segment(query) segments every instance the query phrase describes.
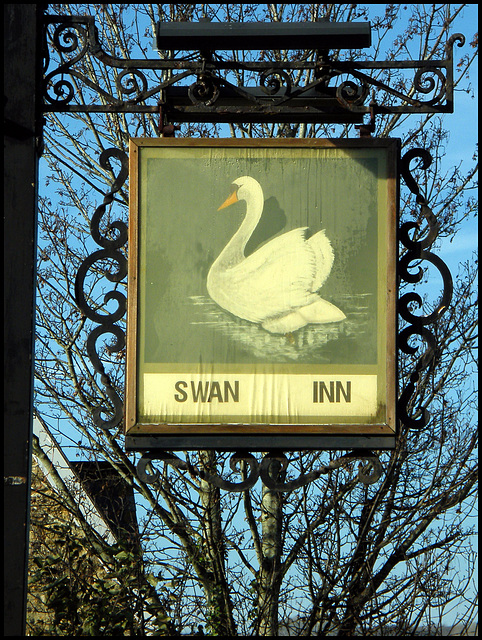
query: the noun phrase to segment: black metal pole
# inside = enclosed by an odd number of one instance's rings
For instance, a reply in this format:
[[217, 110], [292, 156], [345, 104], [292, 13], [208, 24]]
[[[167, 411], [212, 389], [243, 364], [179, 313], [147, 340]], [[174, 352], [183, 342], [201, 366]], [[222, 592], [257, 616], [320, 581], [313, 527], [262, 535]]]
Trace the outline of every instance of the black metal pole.
[[41, 63], [41, 18], [46, 4], [4, 4], [4, 451], [4, 636], [24, 636], [26, 626], [27, 573], [31, 456], [34, 316], [37, 208], [37, 176], [40, 123], [37, 106]]

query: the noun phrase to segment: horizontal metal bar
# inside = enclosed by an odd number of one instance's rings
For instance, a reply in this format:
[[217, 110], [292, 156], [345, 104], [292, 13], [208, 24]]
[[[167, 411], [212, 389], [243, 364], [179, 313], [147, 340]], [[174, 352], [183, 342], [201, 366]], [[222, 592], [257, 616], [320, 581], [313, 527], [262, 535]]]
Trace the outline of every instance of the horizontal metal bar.
[[[312, 106], [334, 110], [345, 110], [340, 104], [336, 97], [336, 89], [331, 87], [324, 87], [322, 91], [316, 87], [307, 89], [296, 86], [291, 89], [281, 86], [278, 91], [270, 94], [259, 87], [240, 87], [229, 85], [218, 87], [218, 93], [215, 106], [245, 106], [250, 105], [263, 106], [282, 106], [277, 104], [281, 99], [286, 107]], [[180, 106], [193, 104], [190, 94], [190, 88], [186, 86], [168, 86], [163, 91], [163, 100], [167, 104], [171, 103]]]
[[[180, 107], [171, 104], [163, 109], [165, 113], [169, 112], [175, 122], [205, 122], [206, 118], [213, 117], [212, 122], [246, 122], [253, 121], [258, 122], [265, 118], [275, 118], [266, 122], [270, 122], [299, 122], [319, 122], [321, 117], [326, 123], [347, 122], [360, 122], [364, 114], [370, 114], [370, 106], [362, 106], [352, 107], [352, 111], [340, 110], [339, 114], [332, 113], [308, 107], [302, 107], [298, 109], [258, 107], [232, 109], [200, 106]], [[132, 113], [159, 114], [159, 105], [153, 105], [122, 103], [107, 105], [103, 104], [95, 105], [56, 105], [44, 104], [43, 113]], [[389, 114], [453, 113], [453, 105], [413, 106], [406, 105], [391, 107], [376, 105], [375, 112], [380, 115]], [[282, 116], [283, 120], [276, 119]], [[331, 120], [326, 119], [329, 115]]]
[[269, 23], [263, 22], [244, 23], [230, 22], [223, 23], [203, 21], [198, 23], [188, 22], [158, 22], [156, 32], [157, 48], [161, 50], [224, 50], [323, 49], [356, 49], [371, 46], [371, 26], [369, 22], [330, 23], [326, 22]]
[[169, 122], [200, 122], [227, 123], [234, 122], [253, 123], [257, 122], [274, 123], [302, 122], [307, 123], [363, 123], [363, 113], [350, 112], [346, 111], [336, 113], [310, 107], [289, 108], [275, 107], [252, 107], [226, 108], [196, 106], [174, 106], [170, 105], [162, 111]]
[[[326, 65], [335, 66], [335, 62], [330, 60], [325, 62], [321, 60], [311, 61], [269, 61], [265, 62], [255, 61], [232, 61], [215, 58], [207, 60], [204, 64], [204, 70], [213, 72], [219, 70], [255, 71], [276, 70], [311, 70], [318, 69]], [[203, 61], [201, 57], [195, 60], [184, 60], [180, 58], [145, 59], [128, 59], [116, 58], [101, 51], [95, 51], [95, 57], [100, 61], [114, 68], [126, 69], [161, 70], [187, 70], [197, 74]], [[372, 69], [404, 69], [435, 68], [446, 68], [449, 63], [445, 60], [413, 60], [391, 61], [373, 61], [369, 60], [357, 61], [340, 61], [336, 60], [336, 69], [349, 73], [351, 70]]]
[[296, 451], [312, 449], [319, 450], [327, 449], [334, 450], [361, 449], [370, 449], [374, 450], [391, 449], [395, 448], [395, 436], [368, 436], [288, 435], [266, 436], [246, 435], [242, 436], [205, 434], [207, 435], [174, 435], [140, 436], [125, 436], [126, 451], [153, 451], [157, 449], [170, 451], [193, 450], [213, 450], [234, 451], [245, 450], [262, 452], [283, 450]]

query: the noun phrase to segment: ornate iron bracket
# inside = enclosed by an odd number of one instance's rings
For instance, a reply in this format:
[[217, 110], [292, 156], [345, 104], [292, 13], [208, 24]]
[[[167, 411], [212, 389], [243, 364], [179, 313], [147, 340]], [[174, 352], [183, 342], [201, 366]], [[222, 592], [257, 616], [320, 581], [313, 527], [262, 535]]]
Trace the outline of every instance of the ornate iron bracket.
[[[422, 163], [422, 169], [427, 169], [432, 161], [430, 153], [423, 149], [414, 149], [407, 152], [401, 160], [401, 175], [411, 191], [416, 197], [416, 202], [420, 207], [420, 222], [407, 222], [400, 227], [400, 241], [407, 250], [399, 261], [399, 278], [409, 283], [421, 282], [424, 270], [420, 265], [420, 261], [427, 261], [436, 267], [443, 280], [443, 288], [439, 303], [429, 315], [415, 315], [412, 310], [414, 306], [423, 307], [423, 301], [420, 295], [414, 292], [405, 293], [399, 300], [398, 314], [409, 324], [399, 333], [399, 348], [406, 354], [413, 355], [418, 350], [409, 344], [409, 339], [416, 335], [420, 336], [427, 344], [426, 349], [417, 362], [407, 384], [401, 393], [398, 403], [398, 417], [408, 428], [418, 430], [426, 426], [430, 419], [430, 414], [426, 407], [421, 406], [416, 409], [416, 417], [409, 414], [409, 407], [422, 373], [433, 364], [436, 353], [436, 340], [434, 334], [427, 329], [427, 325], [436, 323], [449, 306], [453, 292], [453, 282], [449, 269], [441, 258], [428, 250], [436, 239], [439, 228], [438, 221], [423, 196], [410, 170], [410, 163], [418, 157]], [[426, 235], [420, 239], [410, 238], [410, 231], [419, 231], [423, 220], [427, 224]], [[410, 271], [410, 264], [418, 268], [415, 274]]]
[[362, 459], [365, 463], [360, 462], [356, 480], [366, 485], [374, 484], [381, 476], [383, 471], [381, 463], [376, 455], [366, 452], [350, 452], [310, 473], [301, 475], [295, 480], [285, 480], [286, 472], [289, 462], [284, 453], [280, 452], [266, 454], [260, 463], [253, 454], [242, 452], [237, 452], [233, 454], [230, 460], [231, 471], [241, 473], [243, 479], [239, 482], [230, 481], [197, 468], [171, 453], [165, 452], [146, 453], [142, 456], [137, 465], [137, 470], [140, 480], [149, 483], [156, 483], [160, 477], [159, 472], [153, 469], [152, 463], [154, 459], [158, 460], [173, 467], [179, 471], [188, 472], [193, 478], [197, 478], [224, 490], [235, 492], [240, 492], [248, 490], [261, 478], [263, 484], [273, 491], [289, 492], [304, 486], [335, 469], [347, 466], [356, 459]]
[[[114, 201], [114, 194], [121, 189], [128, 177], [128, 156], [119, 149], [107, 149], [100, 155], [100, 165], [105, 169], [112, 170], [110, 159], [114, 158], [121, 162], [121, 168], [112, 185], [111, 189], [105, 196], [103, 202], [94, 212], [90, 225], [92, 238], [102, 249], [95, 251], [84, 260], [79, 268], [75, 282], [75, 297], [77, 305], [83, 315], [100, 326], [93, 329], [87, 339], [87, 352], [96, 373], [100, 374], [105, 391], [113, 406], [113, 412], [100, 405], [92, 411], [94, 423], [102, 429], [108, 430], [120, 424], [123, 418], [123, 403], [106, 372], [96, 348], [98, 338], [104, 334], [113, 334], [116, 340], [105, 348], [111, 353], [121, 351], [125, 345], [125, 334], [122, 328], [116, 324], [126, 313], [126, 296], [115, 289], [104, 295], [104, 305], [114, 299], [117, 303], [117, 309], [110, 313], [100, 313], [97, 304], [84, 293], [86, 277], [94, 265], [103, 272], [103, 274], [110, 282], [117, 283], [123, 280], [127, 274], [127, 261], [120, 249], [127, 243], [127, 225], [119, 220], [109, 224], [104, 235], [100, 229], [100, 224], [108, 206]], [[113, 272], [101, 264], [107, 261], [117, 263], [117, 270]], [[103, 420], [102, 413], [113, 413], [111, 419]]]
[[[448, 307], [452, 298], [453, 285], [450, 271], [440, 257], [429, 251], [438, 234], [438, 223], [420, 190], [410, 168], [411, 163], [417, 158], [421, 160], [423, 170], [431, 165], [431, 155], [424, 149], [413, 149], [405, 154], [401, 162], [401, 174], [420, 207], [420, 220], [426, 222], [427, 229], [424, 237], [418, 240], [411, 237], [411, 232], [420, 230], [422, 222], [407, 222], [400, 228], [400, 240], [406, 250], [399, 262], [399, 278], [408, 283], [419, 283], [424, 274], [419, 262], [425, 260], [437, 268], [443, 278], [443, 292], [436, 307], [429, 315], [414, 315], [413, 306], [423, 307], [423, 299], [415, 292], [405, 293], [399, 300], [399, 316], [409, 324], [399, 333], [399, 348], [405, 353], [412, 355], [418, 350], [409, 343], [413, 336], [420, 336], [427, 344], [426, 350], [419, 358], [398, 401], [398, 418], [410, 429], [421, 429], [429, 422], [430, 415], [426, 407], [415, 408], [415, 416], [410, 415], [409, 406], [423, 371], [432, 365], [436, 354], [436, 339], [427, 326], [436, 322]], [[93, 420], [98, 427], [107, 430], [117, 426], [123, 418], [123, 405], [106, 372], [96, 348], [97, 338], [106, 333], [114, 334], [115, 342], [107, 346], [108, 352], [117, 352], [125, 347], [125, 333], [117, 323], [124, 315], [126, 308], [126, 297], [115, 289], [104, 296], [104, 303], [114, 299], [119, 305], [114, 312], [106, 314], [100, 313], [97, 306], [87, 298], [84, 292], [85, 280], [89, 271], [94, 265], [106, 260], [114, 260], [118, 267], [116, 273], [104, 268], [104, 275], [111, 282], [118, 283], [127, 275], [127, 262], [120, 250], [127, 241], [127, 227], [123, 221], [115, 221], [109, 224], [104, 235], [100, 230], [100, 223], [107, 207], [124, 184], [128, 175], [127, 154], [117, 149], [108, 149], [101, 154], [100, 163], [103, 168], [112, 169], [109, 162], [113, 157], [121, 162], [121, 168], [103, 202], [96, 210], [91, 221], [91, 235], [102, 248], [86, 258], [79, 268], [75, 284], [75, 294], [78, 307], [86, 317], [100, 325], [92, 330], [87, 339], [87, 351], [96, 372], [100, 374], [105, 391], [113, 406], [113, 416], [108, 420], [102, 420], [102, 414], [110, 411], [101, 406], [93, 410]], [[228, 491], [244, 491], [253, 486], [259, 478], [272, 490], [291, 491], [305, 485], [356, 458], [366, 460], [372, 467], [372, 473], [359, 472], [358, 480], [366, 484], [377, 481], [382, 473], [382, 467], [377, 457], [373, 454], [351, 452], [317, 470], [290, 481], [279, 480], [285, 474], [288, 463], [286, 456], [280, 452], [267, 454], [260, 463], [250, 453], [235, 453], [230, 460], [231, 469], [236, 472], [241, 464], [248, 470], [242, 482], [232, 482], [198, 469], [170, 453], [160, 451], [143, 453], [138, 465], [139, 477], [147, 482], [156, 482], [158, 474], [148, 472], [154, 458]], [[415, 262], [417, 270], [414, 274], [409, 269]]]
[[[445, 113], [453, 111], [453, 45], [463, 46], [465, 37], [456, 33], [446, 42], [444, 60], [414, 60], [400, 61], [340, 60], [324, 51], [314, 51], [310, 59], [277, 62], [225, 60], [215, 52], [198, 52], [184, 58], [132, 59], [117, 58], [102, 50], [93, 16], [45, 16], [45, 52], [44, 111], [89, 112], [158, 113], [161, 105], [166, 122], [234, 122], [362, 122], [366, 113]], [[110, 92], [96, 83], [83, 69], [84, 59], [88, 56], [113, 72], [114, 90]], [[380, 72], [414, 72], [409, 91], [397, 89], [375, 76]], [[237, 75], [259, 76], [258, 85], [240, 86], [233, 80]], [[54, 53], [56, 68], [49, 70], [51, 60], [49, 44]], [[301, 84], [293, 80], [296, 75], [304, 76]], [[365, 104], [371, 93], [371, 104]], [[168, 52], [160, 52], [160, 56], [167, 56]]]
[[[372, 124], [376, 114], [453, 112], [453, 47], [456, 41], [461, 47], [466, 39], [460, 34], [453, 35], [446, 44], [446, 59], [439, 61], [399, 61], [395, 62], [341, 61], [330, 58], [327, 52], [316, 52], [312, 59], [294, 62], [232, 62], [211, 54], [199, 54], [198, 59], [125, 60], [113, 57], [102, 51], [93, 17], [46, 17], [45, 48], [44, 111], [80, 112], [161, 113], [161, 128], [168, 121], [249, 121], [362, 122], [364, 114], [370, 114]], [[118, 304], [113, 313], [100, 313], [98, 305], [84, 293], [87, 275], [95, 265], [111, 283], [119, 283], [127, 274], [127, 263], [120, 249], [127, 243], [127, 227], [121, 220], [111, 223], [104, 234], [100, 231], [101, 219], [128, 177], [127, 155], [118, 149], [108, 149], [100, 157], [101, 167], [111, 169], [109, 159], [120, 160], [121, 169], [91, 221], [91, 236], [101, 248], [86, 258], [79, 269], [75, 284], [76, 301], [83, 315], [99, 325], [87, 337], [87, 351], [112, 406], [93, 409], [93, 420], [98, 427], [107, 430], [119, 426], [123, 416], [122, 402], [102, 364], [96, 345], [100, 336], [111, 333], [115, 341], [106, 347], [110, 353], [124, 349], [125, 333], [117, 323], [125, 314], [126, 297], [116, 289], [104, 295], [104, 305], [113, 299]], [[411, 238], [411, 232], [421, 229], [418, 222], [407, 222], [400, 228], [400, 241], [406, 250], [399, 262], [399, 278], [410, 284], [422, 280], [423, 270], [412, 273], [409, 266], [424, 260], [437, 267], [443, 279], [443, 292], [437, 308], [427, 316], [416, 316], [412, 306], [422, 307], [422, 298], [415, 292], [406, 293], [399, 300], [399, 316], [409, 324], [399, 333], [399, 349], [412, 356], [417, 350], [408, 343], [413, 336], [420, 336], [427, 345], [399, 398], [398, 411], [400, 420], [411, 429], [422, 429], [430, 419], [426, 407], [418, 407], [412, 416], [410, 405], [423, 370], [432, 365], [436, 352], [435, 336], [426, 326], [437, 321], [450, 303], [453, 285], [450, 273], [444, 262], [429, 250], [438, 233], [438, 225], [410, 170], [410, 163], [419, 157], [425, 169], [431, 164], [430, 153], [416, 148], [402, 158], [401, 175], [414, 195], [428, 230], [424, 239]], [[246, 491], [260, 478], [271, 490], [292, 491], [357, 458], [366, 461], [372, 472], [364, 468], [358, 472], [358, 481], [369, 484], [378, 480], [383, 470], [375, 454], [353, 451], [295, 480], [285, 481], [288, 458], [281, 452], [267, 454], [260, 462], [250, 453], [235, 453], [230, 460], [232, 472], [241, 471], [242, 482], [233, 482], [197, 469], [169, 452], [145, 452], [138, 464], [139, 477], [146, 482], [157, 482], [158, 472], [149, 472], [155, 458], [225, 490]], [[412, 93], [407, 95], [370, 76], [371, 70], [413, 70]], [[86, 56], [112, 69], [115, 79], [115, 91], [109, 93], [85, 75], [82, 66]], [[233, 71], [259, 74], [259, 86], [236, 86], [229, 79]], [[293, 82], [293, 72], [301, 70], [310, 74], [311, 81], [301, 87]], [[49, 38], [59, 64], [54, 70], [49, 70], [50, 60], [47, 42]], [[107, 260], [118, 264], [115, 272], [101, 266]], [[85, 99], [83, 91], [91, 90], [90, 100]], [[372, 95], [371, 103], [365, 104], [370, 91]], [[112, 416], [106, 420], [101, 417], [106, 412]], [[374, 99], [377, 91], [382, 99]]]

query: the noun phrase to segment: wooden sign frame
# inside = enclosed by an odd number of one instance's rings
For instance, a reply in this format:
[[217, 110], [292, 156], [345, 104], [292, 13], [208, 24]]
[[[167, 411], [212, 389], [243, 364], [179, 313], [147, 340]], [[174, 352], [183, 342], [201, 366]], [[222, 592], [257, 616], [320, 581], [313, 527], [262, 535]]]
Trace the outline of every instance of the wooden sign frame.
[[[287, 447], [299, 449], [321, 448], [393, 448], [396, 436], [396, 280], [400, 142], [393, 139], [326, 140], [322, 139], [186, 139], [162, 138], [130, 140], [129, 262], [125, 433], [130, 443], [143, 441], [170, 450], [222, 447], [230, 449]], [[250, 209], [261, 209], [259, 221], [243, 237], [233, 241]], [[238, 195], [238, 201], [217, 211], [230, 193]]]

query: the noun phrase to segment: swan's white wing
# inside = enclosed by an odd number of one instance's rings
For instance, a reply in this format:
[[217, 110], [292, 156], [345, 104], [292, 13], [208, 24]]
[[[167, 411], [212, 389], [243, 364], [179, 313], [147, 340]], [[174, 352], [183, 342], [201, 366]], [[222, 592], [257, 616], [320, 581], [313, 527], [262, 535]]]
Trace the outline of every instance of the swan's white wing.
[[[237, 266], [257, 270], [263, 268], [268, 269], [270, 265], [278, 265], [282, 261], [284, 266], [294, 269], [302, 280], [304, 288], [311, 292], [316, 292], [322, 287], [331, 271], [334, 260], [334, 253], [330, 242], [323, 229], [306, 240], [307, 227], [292, 230], [270, 241]], [[290, 260], [295, 260], [293, 265], [288, 264]]]
[[223, 279], [222, 286], [226, 299], [216, 301], [222, 306], [240, 317], [256, 322], [278, 315], [308, 304], [316, 300], [314, 285], [320, 279], [316, 277], [317, 263], [320, 259], [316, 250], [305, 238], [306, 229], [301, 228], [290, 231], [271, 241], [234, 267], [228, 269], [218, 277]]
[[319, 290], [325, 282], [331, 271], [334, 260], [334, 253], [330, 241], [326, 236], [324, 230], [321, 230], [308, 239], [306, 244], [309, 245], [315, 256], [315, 263], [313, 287], [312, 290], [315, 291]]

